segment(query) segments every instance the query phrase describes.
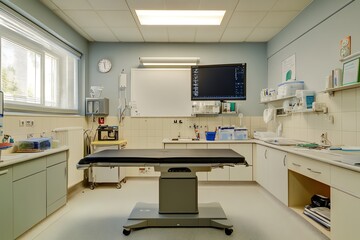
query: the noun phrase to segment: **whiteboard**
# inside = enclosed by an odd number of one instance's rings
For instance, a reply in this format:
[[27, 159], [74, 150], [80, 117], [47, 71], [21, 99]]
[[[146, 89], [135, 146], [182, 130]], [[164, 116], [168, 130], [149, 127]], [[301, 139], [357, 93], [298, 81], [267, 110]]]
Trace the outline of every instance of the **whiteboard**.
[[190, 68], [182, 69], [157, 68], [145, 69], [141, 69], [133, 68], [131, 71], [131, 116], [155, 117], [190, 116], [192, 112], [191, 91], [191, 85], [190, 80], [191, 76]]

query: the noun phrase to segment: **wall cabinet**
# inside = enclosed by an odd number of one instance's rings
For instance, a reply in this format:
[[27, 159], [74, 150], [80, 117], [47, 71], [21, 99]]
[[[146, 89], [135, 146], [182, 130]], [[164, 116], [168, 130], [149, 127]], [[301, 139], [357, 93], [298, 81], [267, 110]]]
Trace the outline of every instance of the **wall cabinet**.
[[14, 234], [14, 238], [16, 238], [46, 217], [46, 157], [30, 161], [17, 165], [13, 166], [13, 202]]
[[256, 162], [256, 179], [258, 183], [266, 189], [277, 198], [286, 205], [288, 205], [288, 181], [287, 156], [286, 152], [266, 147], [261, 145], [256, 145], [256, 155], [257, 157]]
[[13, 238], [13, 215], [12, 211], [13, 209], [13, 205], [12, 178], [12, 167], [7, 167], [3, 168], [0, 168], [0, 187], [1, 193], [0, 216], [0, 227], [1, 239], [6, 240], [12, 240]]

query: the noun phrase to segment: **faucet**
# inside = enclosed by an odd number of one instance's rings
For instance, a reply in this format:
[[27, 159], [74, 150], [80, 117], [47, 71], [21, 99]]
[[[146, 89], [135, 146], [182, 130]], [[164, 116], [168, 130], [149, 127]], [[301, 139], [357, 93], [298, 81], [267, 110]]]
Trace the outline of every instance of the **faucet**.
[[198, 139], [200, 139], [200, 134], [198, 129], [198, 125], [194, 124], [193, 125], [196, 139], [200, 140]]

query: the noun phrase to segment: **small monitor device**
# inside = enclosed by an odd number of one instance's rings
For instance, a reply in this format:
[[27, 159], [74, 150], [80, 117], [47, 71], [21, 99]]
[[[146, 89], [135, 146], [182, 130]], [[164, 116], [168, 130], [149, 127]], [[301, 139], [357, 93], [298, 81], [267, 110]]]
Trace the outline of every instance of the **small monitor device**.
[[236, 64], [207, 65], [191, 66], [191, 101], [215, 100], [219, 101], [228, 100], [246, 100], [246, 63], [240, 63]]

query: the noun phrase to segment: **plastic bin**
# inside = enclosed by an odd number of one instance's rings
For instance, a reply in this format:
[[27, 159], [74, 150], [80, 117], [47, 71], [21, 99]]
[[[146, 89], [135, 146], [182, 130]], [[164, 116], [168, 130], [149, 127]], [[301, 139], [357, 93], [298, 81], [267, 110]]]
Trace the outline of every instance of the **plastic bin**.
[[216, 132], [206, 132], [206, 140], [209, 141], [214, 141], [215, 140]]

